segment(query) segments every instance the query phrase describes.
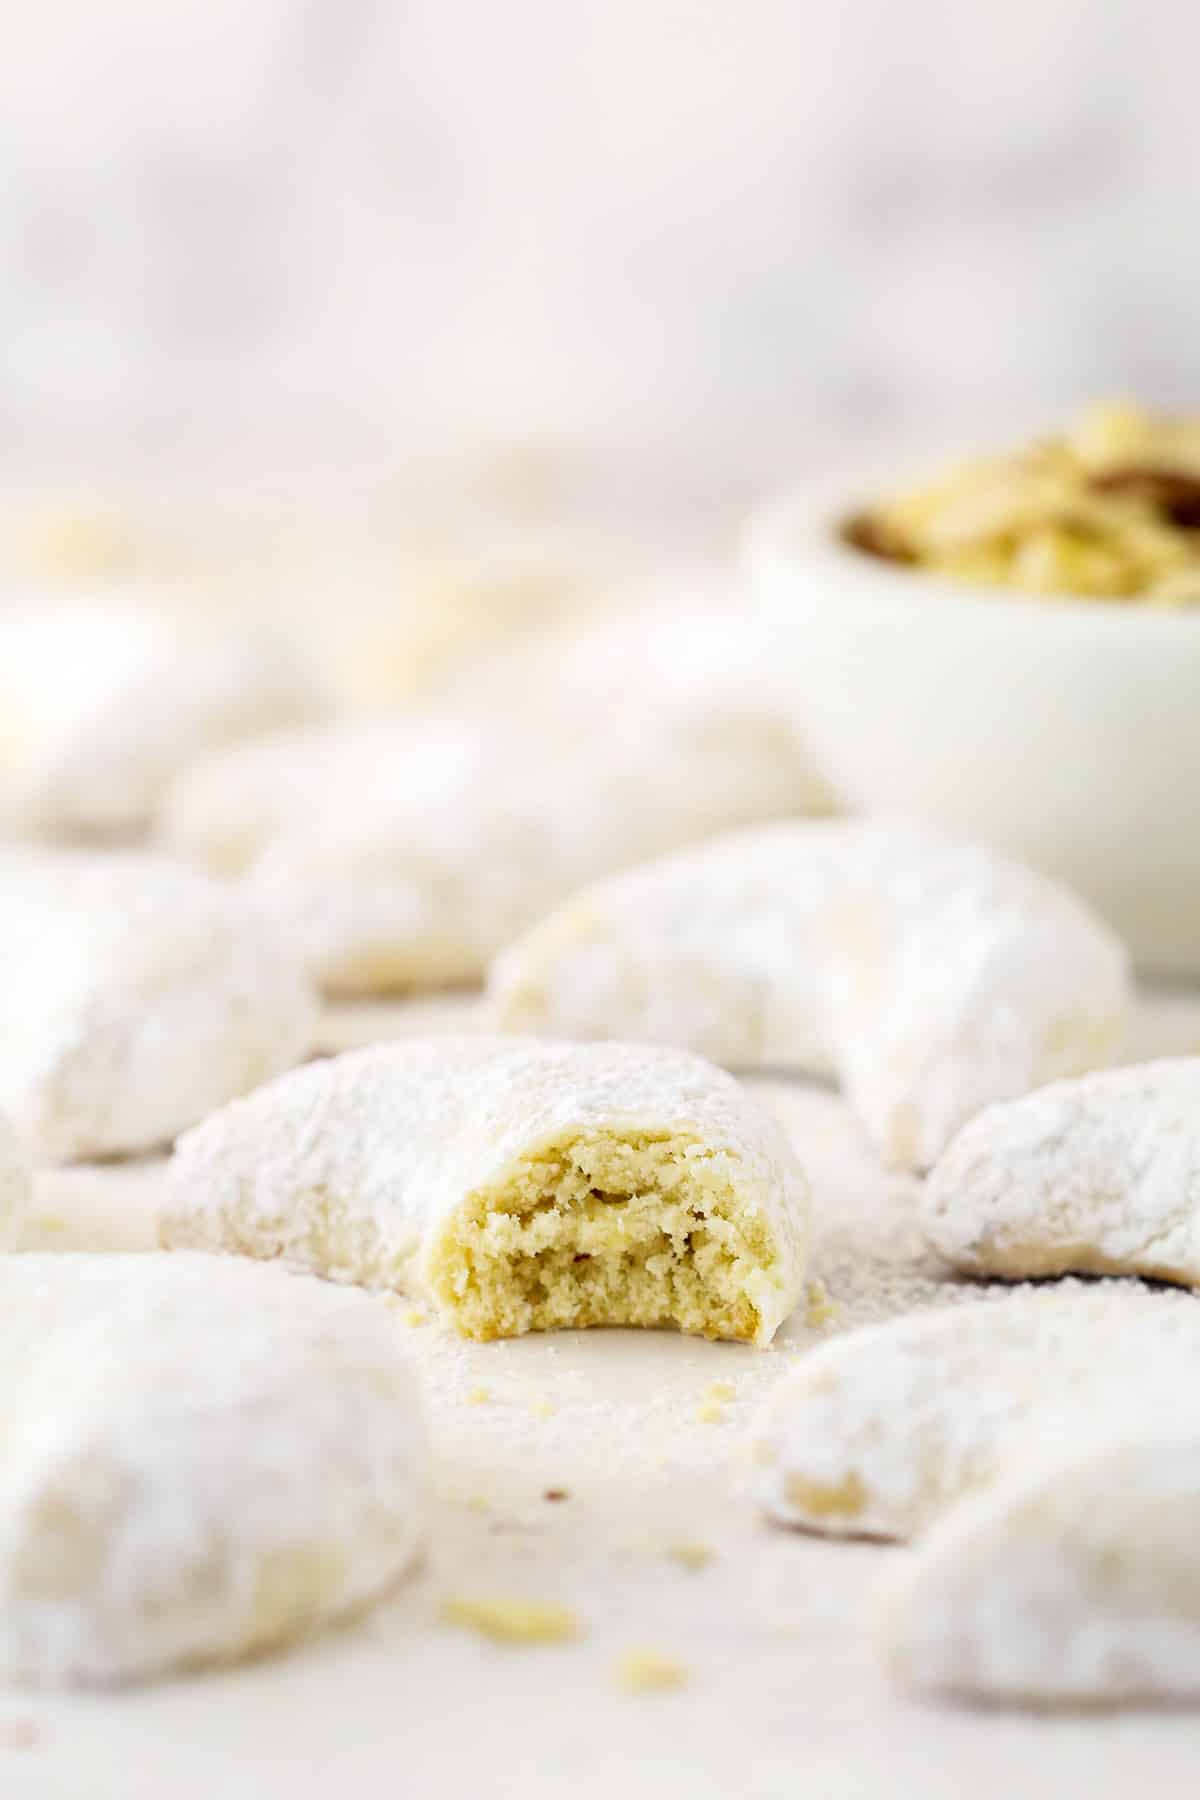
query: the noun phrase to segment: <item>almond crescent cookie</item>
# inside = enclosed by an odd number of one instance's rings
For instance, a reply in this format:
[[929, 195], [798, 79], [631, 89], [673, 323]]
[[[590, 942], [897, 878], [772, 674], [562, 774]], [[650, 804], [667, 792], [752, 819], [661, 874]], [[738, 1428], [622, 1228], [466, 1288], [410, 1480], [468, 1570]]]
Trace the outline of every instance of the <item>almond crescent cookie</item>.
[[248, 892], [298, 948], [320, 986], [341, 995], [363, 995], [445, 985], [478, 978], [493, 951], [555, 896], [555, 850], [536, 814], [543, 778], [520, 726], [502, 729], [494, 719], [445, 714], [352, 721], [276, 734], [201, 758], [174, 784], [160, 832], [167, 847], [191, 862], [245, 877]]
[[383, 1593], [409, 1564], [423, 1535], [427, 1452], [419, 1407], [390, 1313], [364, 1296], [226, 1259], [195, 1256], [61, 1254], [0, 1259], [0, 1338], [5, 1376], [5, 1477], [0, 1496], [0, 1671], [12, 1678], [39, 1684], [130, 1682], [201, 1663], [233, 1661], [264, 1651], [363, 1608]]
[[1200, 1504], [1200, 1427], [1190, 1375], [1182, 1370], [1167, 1416], [1126, 1426], [1109, 1439], [1057, 1454], [955, 1508], [920, 1544], [889, 1594], [883, 1622], [883, 1648], [894, 1673], [911, 1686], [975, 1700], [1072, 1706], [1200, 1699], [1200, 1558], [1195, 1531]]
[[916, 1313], [834, 1339], [805, 1356], [798, 1370], [774, 1389], [758, 1418], [752, 1437], [753, 1493], [770, 1517], [780, 1523], [834, 1535], [905, 1539], [921, 1531], [959, 1497], [1020, 1466], [1036, 1443], [1071, 1435], [1094, 1409], [1137, 1411], [1156, 1393], [1177, 1393], [1182, 1370], [1200, 1358], [1200, 1308], [1191, 1296], [1117, 1287], [1088, 1288], [1071, 1285]]
[[930, 1244], [954, 1267], [973, 1273], [1018, 1278], [1063, 1274], [1132, 1274], [1190, 1285], [1200, 1284], [1200, 1057], [1160, 1060], [1058, 1083], [981, 1115], [955, 1140], [929, 1178], [922, 1200], [922, 1225]]
[[9, 611], [0, 617], [0, 805], [10, 824], [31, 834], [59, 838], [127, 837], [147, 829], [175, 772], [204, 749], [318, 714], [324, 705], [314, 678], [274, 637], [230, 629], [220, 632], [161, 610], [97, 601]]
[[852, 1105], [889, 1162], [921, 1168], [932, 1164], [958, 1128], [984, 1106], [1110, 1060], [1122, 1040], [1131, 997], [1127, 955], [1113, 934], [1070, 892], [1036, 872], [903, 820], [794, 821], [732, 834], [582, 890], [496, 959], [489, 982], [493, 1021], [502, 1028], [584, 1038], [610, 1036], [678, 1044], [730, 1065], [835, 1066]]
[[306, 1067], [227, 1107], [181, 1139], [171, 1165], [163, 1244], [227, 1249], [371, 1286], [423, 1289], [458, 1331], [480, 1340], [546, 1329], [605, 1325], [674, 1326], [683, 1331], [766, 1344], [799, 1298], [807, 1251], [808, 1184], [781, 1132], [729, 1076], [684, 1053], [615, 1044], [576, 1046], [509, 1039], [409, 1041], [355, 1052]]
[[313, 819], [342, 817], [349, 802], [361, 807], [363, 793], [388, 792], [402, 781], [397, 804], [403, 804], [411, 783], [425, 783], [421, 798], [435, 797], [439, 781], [447, 788], [471, 773], [473, 749], [485, 728], [463, 716], [419, 714], [320, 719], [216, 748], [190, 761], [171, 784], [160, 815], [158, 837], [164, 848], [179, 858], [225, 875], [242, 875], [252, 868], [272, 843], [302, 832]]
[[0, 979], [6, 1002], [6, 1029], [0, 1041], [0, 1102], [38, 1157], [55, 1161], [118, 1155], [159, 1147], [222, 1103], [297, 1062], [309, 1047], [316, 1005], [300, 963], [243, 896], [210, 878], [140, 853], [16, 850], [0, 855]]
[[199, 759], [178, 781], [163, 812], [162, 840], [184, 858], [224, 871], [242, 871], [258, 903], [301, 945], [316, 980], [329, 992], [370, 995], [480, 978], [496, 952], [581, 882], [736, 824], [803, 810], [812, 793], [803, 754], [779, 727], [750, 710], [712, 721], [699, 714], [617, 720], [605, 731], [511, 703], [459, 714], [448, 711], [299, 731]]

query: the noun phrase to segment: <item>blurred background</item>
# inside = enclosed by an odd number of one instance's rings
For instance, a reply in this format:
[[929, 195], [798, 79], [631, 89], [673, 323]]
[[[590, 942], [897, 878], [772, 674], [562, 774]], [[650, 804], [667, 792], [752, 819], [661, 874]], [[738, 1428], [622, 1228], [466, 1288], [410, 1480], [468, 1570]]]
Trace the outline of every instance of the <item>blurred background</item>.
[[1198, 387], [1195, 90], [1200, 14], [1187, 0], [904, 0], [507, 0], [43, 0], [8, 13], [0, 73], [0, 456], [11, 477], [103, 482], [132, 473], [200, 472], [262, 484], [267, 473], [393, 467], [446, 490], [491, 482], [522, 497], [565, 480], [631, 512], [734, 510], [758, 487], [849, 442], [1054, 412], [1100, 390], [1175, 404]]

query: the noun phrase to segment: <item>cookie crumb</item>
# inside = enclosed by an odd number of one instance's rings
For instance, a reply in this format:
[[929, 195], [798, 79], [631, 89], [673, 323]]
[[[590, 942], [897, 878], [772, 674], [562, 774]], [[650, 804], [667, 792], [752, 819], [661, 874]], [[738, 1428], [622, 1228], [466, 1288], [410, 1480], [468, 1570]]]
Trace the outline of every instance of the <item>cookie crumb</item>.
[[652, 1649], [637, 1648], [625, 1652], [617, 1662], [614, 1673], [618, 1686], [630, 1693], [665, 1692], [683, 1687], [688, 1679], [688, 1672], [683, 1664]]
[[581, 1634], [579, 1624], [573, 1612], [559, 1605], [525, 1600], [510, 1596], [494, 1595], [450, 1598], [443, 1604], [442, 1617], [446, 1623], [471, 1629], [495, 1643], [518, 1645], [552, 1644], [567, 1641]]
[[42, 1728], [33, 1719], [17, 1719], [0, 1725], [0, 1747], [16, 1750], [30, 1750], [42, 1740]]
[[810, 1329], [819, 1329], [837, 1320], [838, 1310], [836, 1304], [829, 1295], [822, 1282], [818, 1279], [808, 1283], [805, 1325]]
[[131, 574], [138, 562], [138, 546], [133, 528], [117, 513], [106, 509], [55, 509], [35, 518], [26, 535], [23, 551], [29, 567], [51, 582], [68, 586], [84, 586]]
[[559, 1502], [566, 1501], [569, 1497], [569, 1491], [564, 1488], [552, 1487], [544, 1490], [543, 1498], [548, 1502]]
[[696, 1413], [696, 1421], [710, 1424], [722, 1422], [725, 1416], [723, 1407], [714, 1401], [704, 1401], [698, 1407]]
[[706, 1545], [696, 1542], [680, 1541], [667, 1546], [666, 1553], [669, 1558], [689, 1570], [697, 1571], [709, 1565], [716, 1558], [716, 1552]]
[[466, 1403], [473, 1406], [483, 1405], [490, 1403], [492, 1397], [489, 1388], [478, 1386], [469, 1391], [466, 1397]]
[[532, 1403], [529, 1410], [533, 1416], [541, 1418], [549, 1418], [555, 1415], [556, 1409], [552, 1404], [543, 1399]]
[[725, 1380], [711, 1382], [705, 1390], [706, 1398], [716, 1401], [730, 1401], [736, 1397], [736, 1388], [732, 1382]]

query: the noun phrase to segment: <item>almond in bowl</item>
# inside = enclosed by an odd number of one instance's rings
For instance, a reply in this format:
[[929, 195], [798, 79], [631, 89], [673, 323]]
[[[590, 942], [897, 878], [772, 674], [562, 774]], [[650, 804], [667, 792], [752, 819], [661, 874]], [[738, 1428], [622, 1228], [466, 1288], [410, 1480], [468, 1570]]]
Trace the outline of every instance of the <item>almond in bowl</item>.
[[878, 458], [770, 499], [753, 517], [744, 549], [748, 580], [772, 621], [776, 663], [787, 671], [799, 728], [841, 805], [851, 811], [909, 813], [1043, 868], [1076, 888], [1123, 934], [1143, 969], [1200, 976], [1200, 835], [1192, 820], [1200, 787], [1200, 420], [1157, 417], [1127, 405], [1105, 405], [1063, 432], [1011, 452], [975, 454], [939, 468], [935, 457], [913, 470]]
[[1200, 605], [1200, 420], [1160, 418], [1123, 403], [1093, 407], [1066, 435], [1042, 439], [1011, 453], [976, 457], [957, 462], [927, 483], [877, 500], [846, 518], [841, 535], [851, 547], [886, 560], [940, 573], [964, 582], [1065, 598], [1134, 601], [1156, 606]]

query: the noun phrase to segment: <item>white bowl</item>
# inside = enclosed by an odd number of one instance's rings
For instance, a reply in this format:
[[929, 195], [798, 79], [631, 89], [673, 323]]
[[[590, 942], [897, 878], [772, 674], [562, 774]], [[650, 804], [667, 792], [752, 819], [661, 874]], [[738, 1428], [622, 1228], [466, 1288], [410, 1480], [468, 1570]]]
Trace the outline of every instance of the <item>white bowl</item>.
[[798, 722], [841, 803], [853, 811], [897, 811], [916, 815], [1040, 866], [1072, 884], [1123, 933], [1142, 969], [1200, 976], [1200, 612], [1044, 598], [967, 586], [874, 558], [843, 543], [838, 524], [877, 495], [903, 486], [907, 471], [874, 466], [794, 490], [760, 507], [748, 529], [744, 558], [754, 590], [769, 612], [774, 646], [795, 697]]

